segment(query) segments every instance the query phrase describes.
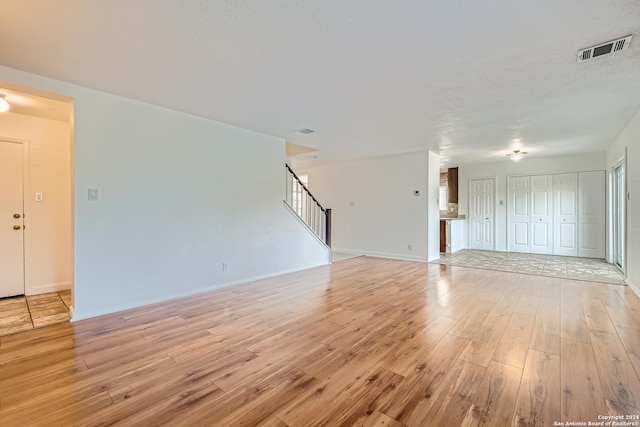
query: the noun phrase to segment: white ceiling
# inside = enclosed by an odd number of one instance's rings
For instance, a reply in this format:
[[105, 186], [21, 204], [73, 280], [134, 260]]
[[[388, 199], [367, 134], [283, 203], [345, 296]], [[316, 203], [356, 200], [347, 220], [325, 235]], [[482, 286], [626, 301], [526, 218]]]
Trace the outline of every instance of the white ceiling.
[[[605, 150], [640, 109], [640, 0], [493, 0], [489, 2], [452, 1], [328, 0], [235, 0], [63, 0], [50, 3], [38, 0], [0, 0], [0, 64], [251, 129], [321, 150], [298, 160], [302, 165], [365, 156], [432, 149], [440, 152], [450, 166], [499, 159], [520, 144], [532, 157]], [[628, 50], [577, 64], [576, 50], [633, 33], [634, 37]], [[305, 137], [292, 132], [303, 127], [317, 131]]]

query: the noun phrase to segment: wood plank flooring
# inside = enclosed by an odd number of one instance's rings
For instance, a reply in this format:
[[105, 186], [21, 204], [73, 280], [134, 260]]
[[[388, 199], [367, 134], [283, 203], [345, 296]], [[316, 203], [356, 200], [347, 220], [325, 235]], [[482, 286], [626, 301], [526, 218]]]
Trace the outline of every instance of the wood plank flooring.
[[640, 299], [626, 287], [471, 268], [365, 257], [358, 257], [327, 266], [74, 323], [66, 323], [0, 337], [0, 426], [105, 426], [317, 426], [551, 426], [560, 421], [598, 421], [598, 415], [640, 415]]

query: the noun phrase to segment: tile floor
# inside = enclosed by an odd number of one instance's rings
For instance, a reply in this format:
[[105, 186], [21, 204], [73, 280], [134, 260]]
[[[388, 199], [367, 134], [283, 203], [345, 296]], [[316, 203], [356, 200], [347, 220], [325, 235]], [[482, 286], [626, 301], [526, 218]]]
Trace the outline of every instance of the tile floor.
[[441, 254], [440, 258], [432, 263], [462, 266], [492, 270], [515, 272], [534, 275], [606, 283], [620, 285], [625, 285], [624, 277], [618, 268], [602, 259], [583, 258], [560, 256], [473, 250], [465, 249], [451, 254]]
[[70, 320], [69, 307], [71, 304], [71, 290], [62, 291], [30, 296], [19, 296], [0, 299], [0, 336], [6, 335], [63, 322]]

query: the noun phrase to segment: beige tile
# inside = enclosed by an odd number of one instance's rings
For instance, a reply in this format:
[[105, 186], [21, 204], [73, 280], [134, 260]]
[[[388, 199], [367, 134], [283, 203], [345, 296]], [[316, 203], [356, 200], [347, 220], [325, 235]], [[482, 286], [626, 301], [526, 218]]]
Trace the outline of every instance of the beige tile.
[[55, 324], [65, 322], [69, 320], [69, 312], [64, 312], [62, 313], [58, 313], [36, 318], [35, 316], [33, 319], [33, 323], [36, 328]]

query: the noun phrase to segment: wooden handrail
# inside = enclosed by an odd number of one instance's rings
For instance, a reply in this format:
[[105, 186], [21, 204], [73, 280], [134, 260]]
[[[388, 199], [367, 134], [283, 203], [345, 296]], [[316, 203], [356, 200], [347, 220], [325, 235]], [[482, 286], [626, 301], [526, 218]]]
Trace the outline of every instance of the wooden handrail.
[[296, 180], [309, 195], [313, 200], [320, 208], [324, 213], [326, 209], [322, 207], [322, 206], [313, 195], [310, 191], [304, 184], [291, 168], [290, 168], [288, 164], [285, 164], [285, 165], [287, 169], [293, 176]]
[[[289, 189], [289, 181], [290, 177], [287, 174], [287, 202], [292, 209], [313, 232], [331, 248], [331, 209], [325, 209], [313, 195], [301, 180], [290, 167], [289, 165], [285, 163], [286, 168], [291, 176], [291, 189]], [[293, 182], [294, 177], [296, 185], [294, 190]], [[299, 199], [303, 193], [305, 199]], [[315, 205], [308, 201], [310, 197]], [[294, 198], [293, 193], [300, 194]], [[289, 202], [291, 196], [291, 204]], [[301, 201], [306, 200], [306, 203]]]

